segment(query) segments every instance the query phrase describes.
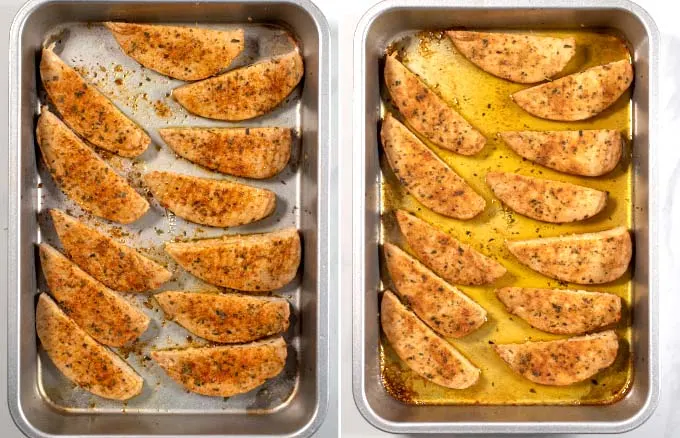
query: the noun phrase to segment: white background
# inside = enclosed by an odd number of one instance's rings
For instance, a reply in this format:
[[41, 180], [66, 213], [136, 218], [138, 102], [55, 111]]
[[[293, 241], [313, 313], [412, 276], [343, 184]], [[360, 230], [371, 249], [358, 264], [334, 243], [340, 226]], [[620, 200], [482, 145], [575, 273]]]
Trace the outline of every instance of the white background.
[[[680, 275], [680, 240], [679, 229], [680, 207], [675, 207], [673, 200], [680, 177], [680, 141], [675, 127], [680, 123], [680, 27], [678, 23], [680, 3], [673, 0], [638, 0], [639, 4], [648, 10], [658, 25], [661, 35], [660, 111], [662, 128], [658, 141], [659, 187], [652, 187], [658, 194], [660, 217], [660, 327], [662, 373], [661, 378], [661, 402], [651, 419], [638, 430], [619, 436], [627, 438], [680, 438], [680, 291], [675, 291]], [[337, 437], [338, 424], [342, 423], [342, 436], [362, 437], [387, 436], [369, 425], [356, 410], [351, 391], [351, 316], [352, 312], [351, 289], [351, 192], [345, 188], [351, 187], [352, 85], [352, 42], [357, 21], [366, 10], [376, 2], [369, 0], [315, 0], [328, 19], [333, 34], [332, 43], [334, 76], [332, 81], [338, 117], [335, 131], [338, 139], [336, 145], [337, 157], [333, 159], [333, 180], [340, 189], [338, 214], [332, 225], [340, 229], [331, 233], [339, 237], [340, 276], [338, 288], [332, 288], [338, 297], [331, 297], [331, 315], [337, 315], [341, 322], [341, 330], [331, 329], [331, 390], [341, 398], [339, 403], [331, 401], [328, 418], [316, 436], [323, 437]], [[8, 157], [7, 130], [0, 139], [0, 213], [0, 276], [3, 280], [0, 289], [0, 438], [12, 438], [21, 436], [9, 416], [6, 400], [6, 324], [2, 321], [6, 306], [6, 286], [7, 204], [7, 161]], [[0, 0], [0, 29], [4, 29], [4, 35], [0, 39], [0, 53], [8, 54], [9, 24], [24, 0]], [[8, 127], [8, 70], [6, 65], [0, 72], [0, 103], [0, 126]], [[340, 343], [339, 357], [335, 348]]]

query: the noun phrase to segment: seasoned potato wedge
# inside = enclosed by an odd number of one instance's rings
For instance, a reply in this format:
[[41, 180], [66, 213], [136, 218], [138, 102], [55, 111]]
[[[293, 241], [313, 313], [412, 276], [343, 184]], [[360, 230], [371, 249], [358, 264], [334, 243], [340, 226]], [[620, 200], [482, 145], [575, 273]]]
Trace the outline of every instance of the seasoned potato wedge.
[[480, 305], [463, 293], [440, 278], [415, 259], [396, 246], [385, 242], [384, 250], [387, 266], [397, 293], [427, 325], [442, 336], [457, 338], [462, 337], [478, 329], [486, 320], [486, 311]]
[[470, 362], [452, 345], [440, 337], [426, 325], [413, 313], [407, 309], [391, 291], [386, 291], [383, 295], [381, 307], [381, 324], [385, 335], [399, 357], [417, 374], [439, 385], [454, 389], [463, 389], [474, 385], [479, 379], [481, 371]]
[[534, 83], [543, 81], [550, 78], [561, 72], [576, 53], [576, 43], [574, 37], [562, 38], [514, 33], [498, 33], [467, 31], [450, 31], [446, 32], [458, 51], [481, 69], [495, 76], [519, 83]]
[[228, 66], [244, 50], [245, 41], [243, 29], [224, 31], [193, 27], [173, 26], [116, 22], [105, 22], [106, 26], [111, 32], [125, 53], [144, 66], [172, 78], [188, 81], [200, 80], [215, 75]]
[[188, 128], [165, 128], [159, 129], [159, 134], [168, 145], [179, 155], [188, 160], [210, 169], [227, 174], [243, 177], [259, 179], [270, 178], [283, 170], [288, 162], [291, 154], [292, 140], [292, 134], [289, 128], [268, 127], [256, 128], [210, 128], [190, 127]]
[[563, 340], [539, 342], [528, 342], [521, 344], [494, 345], [494, 349], [513, 371], [534, 382], [545, 385], [562, 386], [573, 384], [582, 381], [591, 377], [601, 370], [610, 366], [615, 360], [618, 349], [618, 339], [614, 331], [610, 330], [601, 333]]
[[386, 84], [395, 105], [403, 115], [409, 126], [433, 143], [441, 147], [463, 155], [472, 155], [480, 151], [486, 143], [485, 137], [435, 93], [413, 73], [397, 60], [395, 54], [387, 57], [384, 72]]
[[489, 172], [486, 176], [486, 182], [500, 201], [519, 214], [541, 221], [555, 223], [565, 223], [583, 220], [593, 217], [603, 210], [607, 201], [608, 193], [569, 183], [520, 175], [511, 173]]
[[172, 94], [179, 104], [192, 113], [206, 118], [231, 121], [247, 120], [268, 113], [281, 103], [293, 90], [302, 79], [304, 71], [302, 56], [295, 50], [290, 53], [241, 68], [235, 69], [215, 77], [176, 88]]
[[230, 181], [197, 177], [169, 172], [153, 171], [144, 175], [144, 182], [162, 206], [169, 209], [178, 216], [195, 223], [217, 227], [229, 227], [247, 224], [263, 219], [274, 212], [276, 204], [275, 192]]
[[68, 315], [84, 330], [97, 341], [103, 344], [113, 346], [121, 346], [136, 339], [147, 330], [150, 320], [146, 315], [127, 301], [91, 277], [50, 245], [43, 243], [40, 247], [40, 257], [43, 272], [52, 295]]
[[123, 360], [114, 353], [98, 343], [91, 337], [60, 309], [55, 302], [43, 293], [39, 298], [36, 313], [36, 327], [38, 336], [45, 351], [55, 365], [63, 375], [71, 381], [94, 395], [113, 400], [127, 400], [141, 393], [143, 386], [143, 379]]
[[44, 161], [56, 183], [66, 195], [73, 199], [79, 206], [97, 216], [113, 221], [126, 224], [133, 222], [145, 214], [149, 207], [147, 201], [140, 195], [119, 175], [91, 149], [82, 142], [66, 125], [48, 110], [43, 109], [36, 128], [36, 136]]
[[285, 341], [280, 336], [275, 339], [240, 345], [192, 348], [173, 350], [161, 350], [151, 352], [151, 356], [166, 373], [175, 381], [183, 386], [188, 390], [202, 395], [227, 397], [248, 392], [281, 373], [284, 367], [287, 355], [287, 349]]
[[50, 49], [43, 49], [40, 67], [41, 79], [50, 99], [67, 125], [79, 135], [96, 146], [124, 157], [136, 157], [146, 150], [151, 141], [148, 135], [134, 122], [126, 116], [106, 97], [93, 86], [88, 83], [72, 68], [66, 64]]
[[613, 130], [583, 130], [579, 131], [535, 131], [501, 132], [500, 136], [509, 147], [520, 156], [544, 166], [566, 173], [583, 176], [600, 176], [610, 172], [616, 167], [622, 155], [623, 140], [620, 132]]
[[239, 343], [252, 341], [286, 331], [289, 325], [290, 309], [289, 303], [284, 298], [266, 297], [255, 297], [238, 294], [226, 294], [174, 291], [165, 291], [154, 296], [167, 316], [194, 334], [211, 341], [223, 343]]
[[157, 263], [142, 255], [134, 249], [120, 243], [75, 219], [59, 209], [50, 210], [53, 222], [61, 243], [69, 257], [82, 269], [109, 288], [120, 291], [133, 292], [141, 292], [156, 289], [171, 278], [172, 274], [166, 269]]
[[521, 263], [542, 274], [560, 280], [580, 284], [599, 284], [614, 281], [623, 275], [627, 269], [632, 256], [632, 242], [628, 230], [624, 227], [619, 227], [605, 231], [557, 237], [542, 238], [520, 241], [506, 242], [508, 249]]
[[294, 227], [268, 233], [244, 235], [227, 235], [217, 238], [185, 242], [170, 242], [165, 245], [166, 252], [191, 274], [209, 283], [244, 291], [257, 292], [264, 292], [280, 288], [292, 281], [299, 267], [301, 258], [301, 244], [298, 232]]
[[450, 283], [468, 285], [479, 285], [491, 283], [505, 274], [506, 270], [500, 263], [478, 252], [471, 247], [460, 242], [451, 236], [426, 222], [403, 210], [399, 210], [395, 213], [399, 227], [409, 246], [420, 260], [436, 273]]
[[487, 202], [478, 194], [453, 170], [402, 124], [387, 112], [383, 122], [381, 132], [382, 143], [389, 162], [394, 172], [408, 191], [421, 203], [435, 212], [447, 216], [459, 219], [470, 219], [483, 211]]
[[497, 297], [505, 306], [509, 312], [522, 318], [535, 328], [549, 333], [577, 335], [589, 332], [617, 323], [621, 317], [622, 300], [616, 294], [578, 290], [540, 289], [531, 288], [508, 287], [496, 290]]
[[590, 68], [584, 71], [563, 77], [554, 81], [516, 92], [511, 97], [515, 103], [530, 114], [544, 119], [564, 121], [575, 121], [588, 119], [597, 115], [610, 106], [629, 88], [633, 79], [633, 66], [627, 59], [607, 64]]

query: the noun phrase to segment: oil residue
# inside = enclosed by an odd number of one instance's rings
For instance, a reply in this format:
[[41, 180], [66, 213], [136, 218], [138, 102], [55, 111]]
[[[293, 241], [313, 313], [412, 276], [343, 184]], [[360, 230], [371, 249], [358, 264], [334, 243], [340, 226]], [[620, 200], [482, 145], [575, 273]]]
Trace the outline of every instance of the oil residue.
[[[407, 403], [435, 405], [446, 404], [609, 404], [623, 397], [632, 382], [631, 321], [629, 310], [633, 292], [630, 273], [612, 283], [590, 287], [564, 283], [544, 277], [517, 263], [504, 246], [505, 240], [524, 239], [599, 231], [622, 225], [632, 227], [631, 103], [629, 91], [611, 107], [592, 119], [579, 122], [555, 122], [534, 118], [510, 101], [509, 95], [528, 86], [501, 80], [482, 71], [459, 54], [443, 33], [423, 32], [409, 35], [392, 44], [387, 52], [398, 51], [400, 60], [487, 137], [487, 146], [478, 154], [471, 157], [461, 156], [429, 144], [432, 149], [488, 201], [486, 210], [473, 220], [460, 221], [435, 214], [410, 196], [399, 183], [381, 151], [381, 179], [382, 241], [391, 241], [409, 250], [397, 229], [392, 211], [399, 208], [408, 210], [502, 263], [509, 272], [492, 285], [460, 288], [488, 311], [488, 320], [479, 330], [461, 339], [448, 340], [482, 370], [480, 382], [465, 390], [452, 390], [434, 384], [412, 372], [396, 355], [385, 338], [381, 337], [380, 358], [382, 382], [391, 395]], [[509, 314], [495, 296], [494, 289], [508, 286], [583, 289], [614, 293], [622, 297], [625, 303], [621, 321], [616, 329], [620, 339], [619, 353], [615, 363], [587, 381], [564, 387], [540, 386], [512, 372], [493, 351], [493, 343], [514, 343], [565, 338], [536, 330], [519, 318]], [[550, 170], [523, 159], [511, 151], [497, 136], [497, 132], [517, 130], [574, 130], [579, 129], [615, 129], [621, 131], [627, 140], [622, 158], [615, 171], [598, 178], [576, 177]], [[607, 208], [594, 218], [572, 224], [547, 224], [518, 215], [503, 207], [483, 181], [488, 171], [504, 171], [574, 183], [610, 192]], [[561, 75], [573, 73], [594, 66], [630, 57], [626, 44], [613, 31], [549, 31], [535, 33], [556, 36], [574, 36], [577, 43], [577, 54]], [[394, 111], [383, 85], [383, 111]], [[383, 289], [391, 287], [386, 270], [381, 266]]]

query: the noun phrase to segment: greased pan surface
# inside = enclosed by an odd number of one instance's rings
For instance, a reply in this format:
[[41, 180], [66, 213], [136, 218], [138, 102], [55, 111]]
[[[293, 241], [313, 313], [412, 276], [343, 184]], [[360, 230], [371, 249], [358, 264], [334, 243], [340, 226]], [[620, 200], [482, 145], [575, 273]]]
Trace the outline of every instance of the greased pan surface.
[[[10, 306], [10, 405], [15, 421], [29, 436], [94, 434], [159, 435], [201, 435], [234, 432], [262, 435], [310, 435], [324, 418], [327, 400], [327, 269], [322, 261], [327, 259], [327, 177], [329, 152], [328, 119], [328, 28], [318, 9], [306, 2], [218, 2], [196, 3], [174, 2], [48, 2], [31, 2], [18, 14], [13, 27], [12, 109], [13, 213], [13, 235]], [[97, 398], [67, 382], [38, 347], [34, 331], [34, 297], [47, 286], [37, 275], [34, 243], [47, 242], [60, 247], [46, 209], [58, 207], [135, 247], [167, 265], [174, 275], [161, 289], [190, 290], [207, 286], [175, 265], [162, 249], [162, 243], [175, 238], [204, 238], [223, 234], [262, 232], [296, 225], [303, 240], [303, 263], [295, 281], [275, 293], [291, 301], [291, 328], [283, 335], [289, 345], [286, 367], [280, 375], [250, 393], [223, 399], [188, 393], [173, 381], [148, 357], [152, 349], [205, 343], [172, 321], [166, 321], [152, 293], [124, 295], [153, 319], [149, 329], [134, 347], [119, 351], [146, 381], [142, 394], [122, 405]], [[33, 141], [34, 119], [40, 102], [46, 102], [36, 69], [42, 42], [55, 43], [55, 52], [92, 82], [147, 131], [154, 142], [144, 154], [131, 161], [108, 154], [101, 155], [146, 196], [140, 175], [155, 169], [238, 181], [275, 191], [278, 205], [273, 215], [257, 223], [225, 230], [198, 226], [174, 216], [151, 200], [151, 210], [139, 221], [123, 227], [87, 215], [61, 193], [44, 166]], [[111, 33], [98, 22], [110, 20], [190, 24], [220, 29], [245, 28], [246, 48], [231, 67], [244, 65], [285, 52], [298, 45], [305, 60], [305, 78], [283, 104], [268, 115], [249, 121], [229, 123], [203, 119], [187, 113], [169, 96], [172, 89], [183, 84], [140, 66], [122, 52]], [[258, 181], [219, 175], [177, 157], [156, 132], [166, 126], [277, 126], [293, 128], [295, 138], [290, 164], [274, 178]]]
[[[354, 395], [361, 412], [377, 427], [395, 432], [596, 431], [617, 431], [632, 428], [651, 413], [657, 396], [653, 277], [648, 276], [653, 262], [653, 194], [647, 190], [651, 174], [653, 122], [655, 35], [655, 28], [644, 12], [625, 2], [596, 3], [556, 2], [504, 4], [465, 2], [452, 8], [443, 3], [386, 2], [377, 6], [364, 17], [356, 33], [355, 47], [356, 133], [355, 146], [354, 275]], [[628, 41], [637, 70], [629, 113], [625, 102], [593, 124], [608, 124], [630, 133], [634, 146], [630, 161], [600, 184], [609, 185], [617, 208], [585, 223], [559, 227], [547, 226], [506, 212], [494, 201], [480, 217], [468, 222], [444, 220], [415, 204], [399, 187], [388, 166], [382, 163], [382, 176], [377, 132], [385, 98], [376, 91], [382, 82], [382, 58], [391, 42], [406, 55], [406, 64], [425, 79], [437, 83], [440, 94], [465, 99], [465, 84], [476, 83], [485, 90], [474, 91], [474, 99], [459, 102], [462, 113], [485, 133], [490, 142], [480, 155], [483, 167], [472, 165], [469, 158], [442, 153], [488, 200], [493, 199], [481, 179], [474, 176], [496, 168], [550, 178], [557, 174], [529, 163], [517, 163], [516, 157], [491, 131], [522, 129], [570, 129], [534, 118], [530, 123], [523, 119], [518, 108], [495, 108], [494, 94], [510, 92], [499, 82], [483, 80], [486, 74], [454, 57], [445, 44], [450, 42], [438, 34], [418, 31], [456, 28], [533, 30], [580, 33], [581, 43], [596, 51], [597, 43], [587, 33], [604, 28]], [[530, 329], [515, 316], [511, 320], [493, 295], [493, 288], [462, 288], [491, 312], [488, 323], [476, 333], [455, 342], [482, 370], [482, 396], [474, 386], [464, 391], [440, 391], [400, 367], [387, 343], [381, 343], [378, 319], [378, 291], [390, 285], [388, 275], [380, 276], [380, 242], [401, 240], [390, 210], [396, 207], [409, 209], [465, 241], [491, 248], [485, 252], [497, 257], [511, 271], [509, 276], [523, 284], [541, 278], [518, 268], [512, 257], [501, 251], [503, 240], [551, 235], [607, 228], [607, 223], [628, 225], [634, 230], [636, 250], [632, 282], [621, 281], [604, 288], [631, 300], [632, 332], [627, 329], [630, 316], [625, 314], [618, 334], [631, 337], [634, 355], [625, 354], [595, 390], [585, 386], [562, 391], [526, 383], [506, 369], [490, 349], [487, 356], [480, 341], [519, 342], [522, 336], [545, 340], [550, 337]], [[501, 406], [507, 404], [611, 402], [623, 397], [609, 406]], [[598, 56], [588, 49], [581, 65], [598, 62]], [[465, 403], [482, 403], [490, 406], [463, 407]], [[417, 404], [453, 404], [457, 406], [417, 406]], [[600, 53], [603, 62], [616, 53]], [[455, 74], [463, 74], [466, 80], [456, 81]], [[634, 361], [632, 370], [626, 365], [629, 358]], [[610, 392], [598, 390], [611, 385]], [[481, 229], [478, 222], [490, 222]], [[561, 174], [560, 180], [572, 180]], [[590, 179], [581, 182], [592, 186]]]

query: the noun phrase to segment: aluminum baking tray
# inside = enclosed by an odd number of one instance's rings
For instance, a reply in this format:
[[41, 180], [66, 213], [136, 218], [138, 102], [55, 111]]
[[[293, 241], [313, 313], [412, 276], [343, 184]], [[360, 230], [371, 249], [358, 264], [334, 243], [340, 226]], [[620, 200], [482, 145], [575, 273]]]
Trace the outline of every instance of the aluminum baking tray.
[[[13, 238], [9, 248], [9, 340], [8, 393], [11, 415], [21, 430], [29, 436], [79, 435], [98, 436], [199, 436], [228, 434], [310, 436], [324, 419], [328, 401], [328, 244], [330, 132], [329, 83], [330, 79], [329, 28], [320, 11], [309, 0], [259, 1], [65, 1], [35, 0], [24, 6], [15, 18], [11, 33], [11, 103], [10, 140], [11, 178], [10, 227]], [[147, 357], [150, 349], [201, 343], [177, 324], [165, 320], [151, 293], [125, 295], [153, 319], [149, 329], [134, 347], [118, 350], [146, 381], [142, 394], [122, 404], [95, 397], [67, 381], [37, 347], [34, 316], [35, 300], [39, 290], [46, 290], [37, 265], [35, 244], [41, 241], [59, 245], [45, 209], [61, 207], [167, 264], [176, 275], [162, 289], [194, 289], [207, 286], [181, 270], [162, 252], [162, 243], [177, 237], [210, 237], [228, 233], [272, 231], [292, 224], [300, 230], [303, 242], [303, 265], [295, 281], [276, 293], [287, 298], [292, 306], [291, 328], [284, 335], [289, 345], [288, 360], [283, 373], [250, 393], [228, 398], [204, 397], [184, 391]], [[54, 41], [56, 53], [102, 90], [151, 135], [154, 144], [138, 159], [128, 161], [106, 153], [101, 155], [143, 193], [140, 177], [145, 171], [161, 169], [202, 176], [218, 175], [176, 157], [157, 135], [157, 128], [168, 126], [285, 126], [293, 128], [295, 140], [289, 167], [272, 179], [246, 183], [276, 191], [278, 207], [272, 216], [260, 222], [228, 230], [197, 226], [173, 216], [152, 200], [150, 212], [130, 226], [117, 226], [85, 214], [59, 191], [44, 166], [35, 146], [34, 126], [40, 103], [46, 102], [36, 73], [42, 44]], [[168, 93], [181, 83], [144, 68], [123, 54], [108, 31], [97, 23], [108, 20], [197, 24], [217, 28], [244, 27], [246, 34], [246, 49], [234, 63], [239, 66], [290, 50], [295, 42], [305, 58], [305, 76], [301, 84], [278, 109], [263, 117], [237, 124], [202, 119], [185, 112]]]
[[[395, 1], [381, 2], [363, 16], [355, 34], [355, 91], [353, 169], [354, 176], [353, 197], [353, 300], [353, 391], [356, 404], [364, 417], [376, 427], [391, 432], [471, 432], [475, 433], [580, 432], [621, 432], [639, 426], [652, 414], [658, 399], [658, 371], [655, 192], [650, 189], [655, 180], [655, 148], [656, 79], [658, 48], [658, 32], [651, 18], [641, 8], [628, 1], [518, 1], [514, 2], [465, 0], [453, 3], [444, 1]], [[580, 405], [562, 406], [548, 405], [420, 406], [399, 402], [387, 393], [381, 379], [379, 342], [380, 338], [378, 291], [381, 283], [379, 269], [381, 182], [379, 155], [378, 125], [381, 115], [380, 62], [388, 45], [402, 35], [419, 30], [447, 29], [455, 27], [503, 29], [564, 29], [605, 28], [614, 30], [628, 41], [636, 70], [635, 84], [632, 95], [633, 179], [632, 219], [636, 250], [633, 271], [634, 298], [631, 306], [632, 322], [633, 379], [629, 390], [621, 400], [608, 405]]]

